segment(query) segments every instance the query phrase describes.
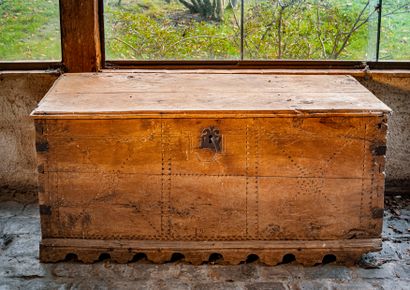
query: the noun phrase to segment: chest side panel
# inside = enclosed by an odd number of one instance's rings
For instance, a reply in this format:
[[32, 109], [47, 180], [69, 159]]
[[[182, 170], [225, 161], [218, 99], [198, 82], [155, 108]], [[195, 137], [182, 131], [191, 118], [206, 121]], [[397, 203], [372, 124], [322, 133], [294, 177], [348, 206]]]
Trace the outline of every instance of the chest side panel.
[[[135, 119], [113, 120], [57, 120], [37, 121], [37, 146], [39, 161], [43, 237], [164, 240], [335, 239], [357, 237], [376, 237], [380, 235], [383, 181], [385, 121], [378, 117], [348, 118], [295, 118], [219, 119]], [[210, 127], [219, 129], [221, 137], [219, 151], [201, 147], [201, 132]]]

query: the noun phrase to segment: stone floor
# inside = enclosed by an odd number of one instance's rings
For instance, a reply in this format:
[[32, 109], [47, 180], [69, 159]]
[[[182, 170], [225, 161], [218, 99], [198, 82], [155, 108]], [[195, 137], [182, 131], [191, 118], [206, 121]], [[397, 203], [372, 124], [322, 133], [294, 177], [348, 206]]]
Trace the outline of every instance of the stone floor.
[[359, 265], [354, 267], [346, 267], [333, 264], [320, 265], [313, 267], [303, 267], [295, 263], [269, 267], [257, 262], [235, 266], [211, 265], [194, 266], [180, 262], [157, 265], [146, 262], [131, 263], [126, 265], [113, 264], [105, 261], [90, 265], [73, 262], [68, 262], [53, 264], [40, 264], [38, 258], [38, 246], [40, 234], [38, 208], [36, 204], [24, 204], [13, 202], [0, 202], [0, 289], [169, 289], [398, 289], [410, 289], [410, 197], [387, 197], [384, 224], [382, 252], [365, 255]]

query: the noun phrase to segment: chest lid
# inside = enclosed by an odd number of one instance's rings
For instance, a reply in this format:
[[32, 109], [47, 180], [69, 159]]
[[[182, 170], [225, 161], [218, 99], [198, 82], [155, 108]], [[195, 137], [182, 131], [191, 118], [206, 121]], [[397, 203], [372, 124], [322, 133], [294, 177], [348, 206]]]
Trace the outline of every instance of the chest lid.
[[30, 116], [38, 119], [45, 118], [152, 118], [205, 116], [220, 117], [271, 117], [269, 116], [316, 114], [325, 115], [381, 115], [391, 110], [351, 76], [321, 75], [279, 75], [239, 74], [155, 72], [149, 73], [116, 72], [112, 73], [81, 73], [65, 74], [60, 77]]

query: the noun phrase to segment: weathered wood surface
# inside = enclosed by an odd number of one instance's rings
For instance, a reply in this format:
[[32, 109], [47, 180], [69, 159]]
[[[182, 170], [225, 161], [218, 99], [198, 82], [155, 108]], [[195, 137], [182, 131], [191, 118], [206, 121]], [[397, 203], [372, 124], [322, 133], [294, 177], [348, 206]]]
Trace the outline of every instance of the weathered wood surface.
[[[80, 261], [90, 263], [98, 261], [101, 255], [109, 255], [112, 260], [119, 263], [125, 263], [143, 258], [156, 263], [162, 263], [171, 261], [176, 257], [186, 262], [198, 265], [208, 262], [226, 264], [237, 264], [246, 262], [251, 255], [256, 255], [262, 263], [269, 265], [276, 265], [282, 262], [286, 256], [293, 255], [296, 261], [309, 265], [320, 264], [326, 255], [336, 255], [338, 263], [352, 264], [361, 257], [363, 253], [381, 248], [381, 239], [357, 239], [338, 241], [249, 241], [237, 241], [209, 242], [205, 241], [197, 242], [166, 241], [106, 240], [56, 239], [43, 239], [40, 250], [43, 259], [50, 262], [63, 261], [67, 256], [75, 254]], [[211, 257], [219, 257], [218, 261]]]
[[[373, 98], [374, 104], [368, 104], [379, 109], [355, 115], [335, 116], [328, 112], [326, 116], [296, 115], [285, 117], [215, 117], [210, 110], [205, 118], [171, 118], [145, 117], [98, 119], [101, 115], [95, 112], [96, 119], [77, 119], [78, 114], [92, 114], [82, 105], [77, 103], [77, 109], [54, 117], [36, 115], [37, 147], [40, 178], [40, 192], [39, 196], [43, 239], [41, 257], [43, 261], [59, 261], [72, 251], [85, 257], [81, 260], [91, 262], [98, 258], [98, 252], [113, 251], [118, 254], [117, 261], [127, 262], [133, 255], [145, 250], [150, 259], [159, 262], [167, 261], [174, 252], [182, 251], [188, 261], [198, 263], [214, 252], [223, 253], [229, 263], [238, 263], [251, 253], [260, 255], [269, 264], [276, 264], [286, 253], [298, 254], [300, 262], [308, 264], [322, 259], [325, 254], [333, 253], [340, 258], [358, 256], [367, 251], [379, 249], [383, 212], [384, 164], [387, 124], [385, 107]], [[203, 128], [218, 127], [222, 137], [220, 152], [200, 148], [200, 136]], [[54, 111], [46, 110], [47, 98], [33, 114], [63, 112], [66, 84], [59, 82], [53, 88]], [[352, 112], [364, 103], [356, 103], [343, 109]], [[151, 240], [153, 248], [163, 242], [165, 246], [158, 250], [148, 249]], [[83, 240], [91, 241], [89, 246], [80, 246]], [[110, 245], [113, 240], [118, 241], [120, 248]], [[64, 114], [74, 115], [72, 119], [61, 118]], [[79, 85], [69, 90], [86, 90]], [[111, 99], [112, 107], [118, 108], [115, 99]], [[201, 102], [197, 100], [192, 103], [199, 109]], [[235, 249], [229, 249], [230, 242], [235, 243]], [[203, 250], [204, 241], [211, 241]], [[357, 84], [353, 90], [363, 90]], [[331, 104], [321, 99], [321, 105]], [[225, 112], [221, 106], [218, 115]], [[131, 249], [126, 254], [122, 248]], [[120, 92], [124, 84], [118, 84]]]
[[42, 118], [59, 116], [103, 118], [104, 116], [129, 117], [128, 115], [157, 116], [165, 117], [169, 114], [180, 114], [169, 117], [199, 117], [194, 114], [264, 114], [292, 114], [315, 113], [330, 114], [334, 113], [357, 114], [379, 114], [391, 110], [351, 76], [336, 76], [266, 75], [190, 74], [142, 73], [111, 73], [109, 74], [68, 74], [61, 76], [56, 83], [33, 113], [34, 117], [41, 116]]

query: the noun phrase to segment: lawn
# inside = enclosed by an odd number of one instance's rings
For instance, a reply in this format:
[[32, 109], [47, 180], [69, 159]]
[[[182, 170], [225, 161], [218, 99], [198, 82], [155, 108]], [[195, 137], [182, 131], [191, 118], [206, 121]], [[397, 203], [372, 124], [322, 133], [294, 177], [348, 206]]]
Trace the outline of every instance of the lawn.
[[[408, 8], [407, 13], [399, 13], [390, 15], [389, 14], [395, 10], [395, 5], [387, 5], [384, 8], [384, 14], [388, 15], [382, 19], [382, 31], [381, 36], [380, 55], [380, 59], [387, 60], [410, 60], [410, 0], [406, 0], [402, 2], [407, 2]], [[383, 1], [389, 4], [393, 2], [393, 0]]]
[[20, 0], [0, 0], [0, 60], [61, 60], [61, 53], [58, 0], [32, 0], [28, 1]]

